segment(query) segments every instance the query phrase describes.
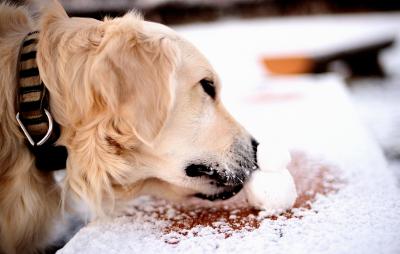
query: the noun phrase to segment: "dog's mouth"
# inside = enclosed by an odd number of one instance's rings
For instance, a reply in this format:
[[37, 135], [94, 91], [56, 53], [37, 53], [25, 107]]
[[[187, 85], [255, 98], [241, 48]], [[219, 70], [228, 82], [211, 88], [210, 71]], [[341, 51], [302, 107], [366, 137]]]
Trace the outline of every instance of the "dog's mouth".
[[239, 193], [243, 187], [243, 184], [241, 184], [222, 190], [224, 191], [214, 194], [210, 194], [198, 193], [194, 195], [194, 197], [206, 200], [213, 201], [221, 200], [225, 200], [229, 199]]

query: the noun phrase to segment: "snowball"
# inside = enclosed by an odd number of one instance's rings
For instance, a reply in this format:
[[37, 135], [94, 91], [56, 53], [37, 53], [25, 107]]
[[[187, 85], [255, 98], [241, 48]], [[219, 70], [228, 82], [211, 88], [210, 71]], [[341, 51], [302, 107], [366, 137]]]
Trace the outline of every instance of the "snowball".
[[265, 210], [266, 213], [270, 214], [274, 214], [282, 212], [292, 207], [294, 204], [297, 197], [297, 193], [293, 179], [291, 175], [287, 169], [282, 169], [280, 170], [258, 170], [253, 173], [244, 187], [246, 197], [249, 204], [259, 209]]
[[281, 170], [285, 169], [290, 162], [291, 158], [288, 148], [278, 142], [273, 142], [273, 141], [269, 143], [261, 143], [258, 147], [257, 156], [259, 165], [261, 170]]

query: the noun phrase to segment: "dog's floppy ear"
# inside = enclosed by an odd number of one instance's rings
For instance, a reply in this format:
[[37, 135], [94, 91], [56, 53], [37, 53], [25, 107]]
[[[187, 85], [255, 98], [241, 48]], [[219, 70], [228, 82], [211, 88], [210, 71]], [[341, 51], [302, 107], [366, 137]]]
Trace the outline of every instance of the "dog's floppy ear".
[[172, 109], [174, 89], [173, 78], [176, 66], [179, 58], [171, 38], [157, 32], [152, 34], [143, 27], [144, 23], [137, 15], [128, 14], [123, 17], [112, 20], [106, 20], [87, 34], [92, 42], [86, 45], [83, 53], [88, 54], [80, 68], [76, 70], [76, 80], [82, 81], [73, 83], [68, 91], [72, 96], [76, 108], [74, 112], [83, 117], [82, 121], [71, 139], [67, 172], [68, 172], [67, 182], [69, 187], [89, 204], [95, 214], [102, 215], [106, 204], [105, 200], [113, 200], [113, 184], [125, 186], [127, 179], [132, 180], [132, 169], [136, 160], [131, 160], [129, 165], [124, 159], [125, 151], [129, 151], [129, 156], [137, 156], [146, 149], [141, 149], [141, 144], [150, 145], [162, 129]]
[[171, 80], [173, 75], [178, 57], [177, 52], [170, 38], [160, 32], [153, 32], [146, 30], [146, 25], [139, 15], [130, 12], [123, 17], [114, 19], [105, 19], [103, 22], [91, 19], [68, 19], [62, 7], [55, 1], [55, 10], [48, 10], [42, 20], [41, 49], [38, 60], [42, 70], [41, 75], [49, 90], [54, 101], [66, 101], [66, 103], [53, 104], [52, 110], [59, 123], [66, 126], [81, 122], [98, 114], [104, 116], [107, 112], [120, 117], [131, 123], [133, 131], [140, 142], [149, 144], [157, 135], [164, 124], [173, 103], [173, 89]]
[[177, 52], [171, 40], [162, 34], [149, 34], [143, 30], [143, 21], [134, 14], [130, 13], [121, 18], [105, 22], [102, 26], [104, 27], [104, 33], [96, 51], [97, 55], [90, 68], [88, 78], [94, 93], [93, 106], [100, 110], [110, 111], [116, 114], [121, 114], [131, 125], [135, 135], [141, 142], [149, 144], [155, 138], [161, 129], [171, 109], [173, 102], [173, 86], [172, 81], [177, 59]]

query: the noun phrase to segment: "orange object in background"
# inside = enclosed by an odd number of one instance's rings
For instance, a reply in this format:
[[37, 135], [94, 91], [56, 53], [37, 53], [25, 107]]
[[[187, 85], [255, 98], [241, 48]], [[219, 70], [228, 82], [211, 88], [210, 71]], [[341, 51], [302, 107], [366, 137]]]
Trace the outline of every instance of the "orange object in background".
[[276, 75], [299, 74], [311, 73], [315, 74], [336, 71], [334, 67], [333, 63], [338, 62], [345, 66], [350, 77], [385, 77], [386, 74], [379, 61], [379, 56], [382, 51], [394, 45], [396, 37], [392, 36], [386, 36], [362, 40], [355, 42], [349, 42], [344, 44], [339, 47], [323, 52], [315, 52], [308, 55], [293, 55], [271, 56], [266, 56], [262, 58], [262, 63], [269, 74]]
[[269, 73], [274, 74], [297, 74], [310, 73], [314, 71], [315, 67], [315, 61], [311, 57], [303, 56], [299, 55], [299, 56], [275, 57], [266, 57], [262, 59], [262, 63]]

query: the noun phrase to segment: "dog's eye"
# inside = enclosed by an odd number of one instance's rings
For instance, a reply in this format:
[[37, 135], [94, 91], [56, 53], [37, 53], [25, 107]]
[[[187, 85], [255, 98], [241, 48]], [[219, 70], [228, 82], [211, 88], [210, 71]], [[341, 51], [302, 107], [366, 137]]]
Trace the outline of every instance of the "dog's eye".
[[201, 85], [205, 93], [206, 93], [213, 99], [215, 99], [216, 95], [216, 92], [214, 84], [212, 81], [206, 79], [202, 79], [200, 82]]

